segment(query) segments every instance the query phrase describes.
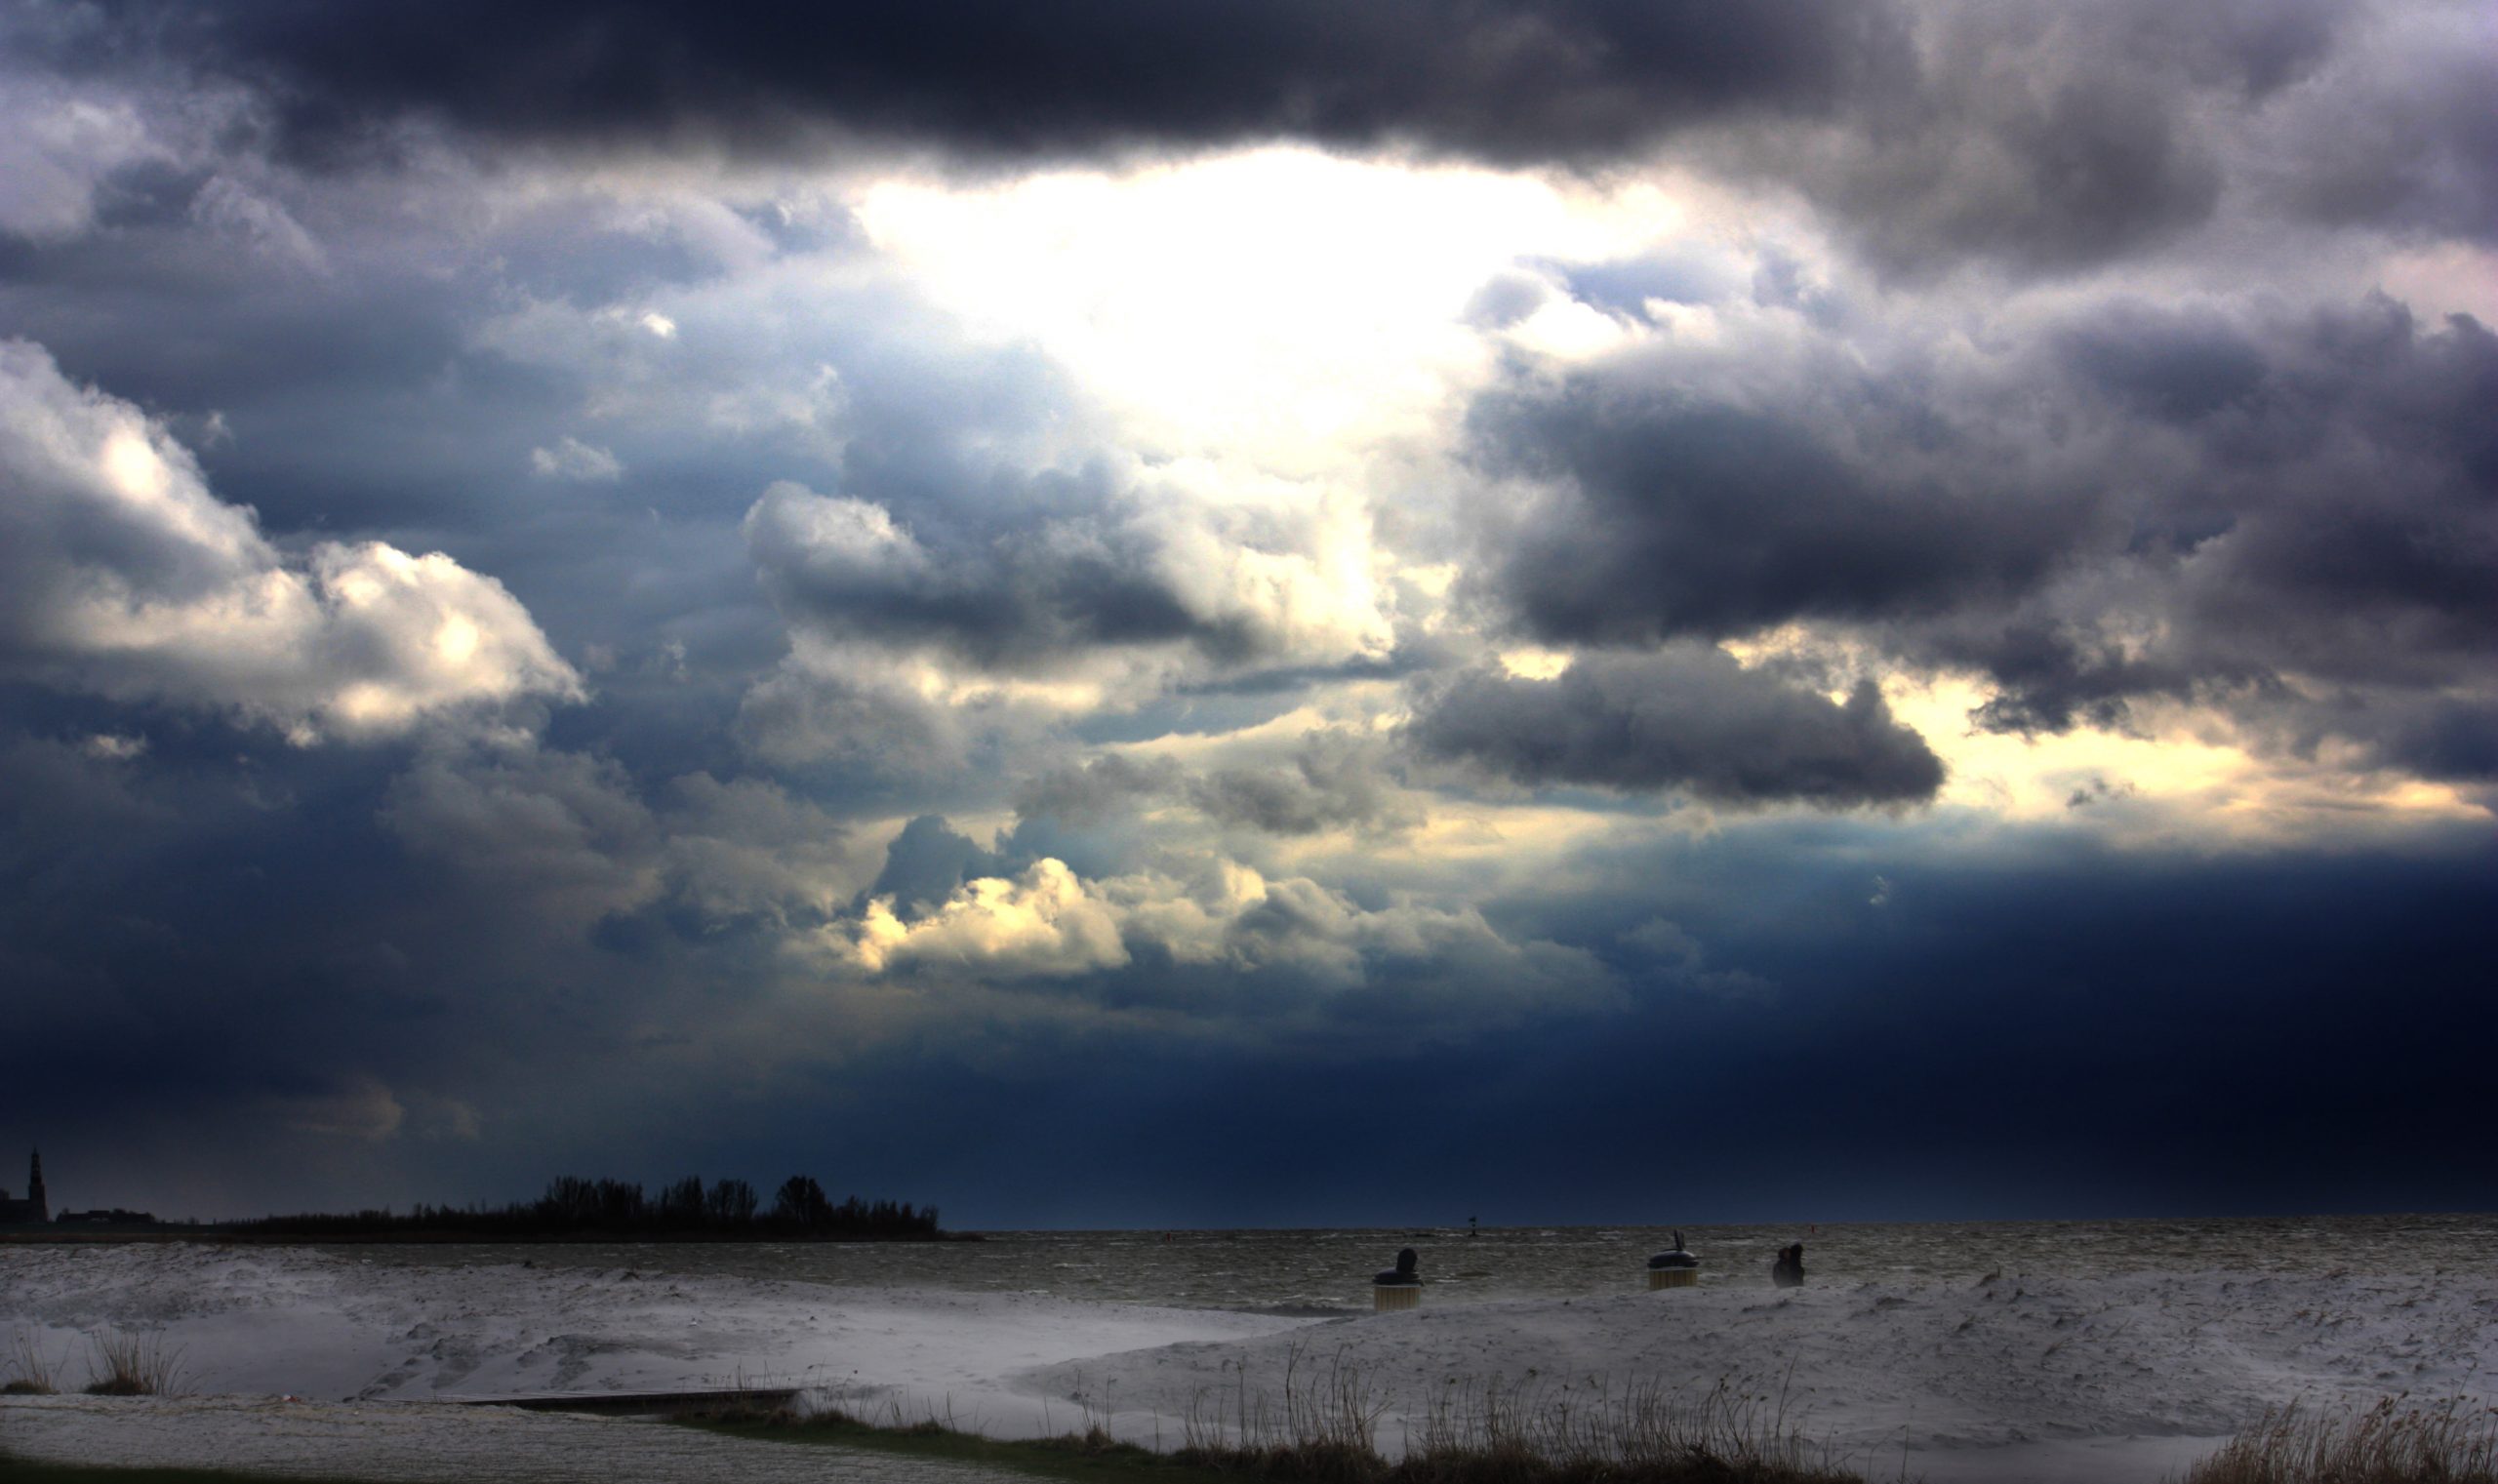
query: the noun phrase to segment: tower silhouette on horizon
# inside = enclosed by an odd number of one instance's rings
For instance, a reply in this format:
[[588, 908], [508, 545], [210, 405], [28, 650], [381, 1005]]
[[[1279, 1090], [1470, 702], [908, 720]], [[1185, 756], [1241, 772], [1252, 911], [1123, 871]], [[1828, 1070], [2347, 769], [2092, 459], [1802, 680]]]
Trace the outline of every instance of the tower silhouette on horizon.
[[39, 1149], [32, 1152], [30, 1160], [29, 1186], [25, 1200], [12, 1200], [4, 1189], [0, 1189], [0, 1225], [36, 1224], [48, 1223], [51, 1219]]

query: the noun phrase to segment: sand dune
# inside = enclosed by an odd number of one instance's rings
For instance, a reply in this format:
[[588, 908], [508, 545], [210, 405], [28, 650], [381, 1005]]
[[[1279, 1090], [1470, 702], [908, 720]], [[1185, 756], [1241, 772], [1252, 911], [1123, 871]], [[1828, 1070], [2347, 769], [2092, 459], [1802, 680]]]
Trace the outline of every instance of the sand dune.
[[[1061, 1393], [1080, 1385], [1145, 1413], [1227, 1410], [1245, 1371], [1251, 1390], [1277, 1388], [1296, 1347], [1301, 1370], [1350, 1367], [1387, 1410], [1382, 1441], [1389, 1446], [1435, 1400], [1490, 1382], [1558, 1400], [1565, 1385], [1582, 1398], [1647, 1381], [1703, 1390], [1721, 1380], [1742, 1395], [1783, 1396], [1791, 1422], [1874, 1471], [1957, 1472], [1942, 1455], [2098, 1440], [2103, 1466], [2110, 1442], [2223, 1436], [2281, 1401], [2368, 1403], [2387, 1393], [2498, 1395], [2498, 1283], [2460, 1291], [2434, 1279], [2145, 1274], [2099, 1278], [1914, 1285], [1860, 1283], [1789, 1291], [1720, 1288], [1447, 1306], [1240, 1342], [1181, 1345], [1046, 1369], [1023, 1381]], [[2127, 1451], [2166, 1462], [2180, 1447], [2150, 1443]]]
[[[0, 1335], [17, 1328], [83, 1373], [84, 1336], [106, 1327], [156, 1332], [181, 1350], [189, 1390], [218, 1397], [290, 1394], [331, 1404], [332, 1427], [406, 1428], [410, 1414], [378, 1404], [565, 1390], [640, 1390], [782, 1381], [856, 1410], [944, 1415], [1000, 1437], [1066, 1429], [1089, 1414], [1133, 1439], [1175, 1441], [1185, 1419], [1231, 1416], [1242, 1393], [1279, 1392], [1287, 1365], [1352, 1368], [1384, 1410], [1381, 1444], [1393, 1451], [1410, 1421], [1442, 1398], [1486, 1386], [1578, 1396], [1646, 1382], [1699, 1393], [1721, 1382], [1745, 1394], [1784, 1394], [1789, 1421], [1874, 1474], [2005, 1480], [2153, 1479], [2281, 1401], [2363, 1404], [2391, 1392], [2498, 1400], [2498, 1283], [2459, 1284], [2450, 1278], [2156, 1273], [1982, 1282], [1820, 1285], [1790, 1292], [1737, 1286], [1425, 1306], [1417, 1312], [1314, 1320], [1015, 1295], [826, 1286], [524, 1265], [403, 1266], [298, 1249], [171, 1246], [0, 1249]], [[105, 1460], [113, 1456], [110, 1402], [0, 1404], [0, 1448]], [[188, 1436], [219, 1437], [215, 1417], [254, 1415], [196, 1403]]]

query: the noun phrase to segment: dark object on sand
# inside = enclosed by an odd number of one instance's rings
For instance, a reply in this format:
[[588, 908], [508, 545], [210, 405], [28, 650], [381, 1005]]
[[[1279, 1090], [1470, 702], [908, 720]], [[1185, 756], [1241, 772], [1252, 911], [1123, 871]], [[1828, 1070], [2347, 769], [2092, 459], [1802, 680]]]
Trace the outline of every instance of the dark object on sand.
[[1399, 1252], [1395, 1268], [1379, 1272], [1374, 1278], [1374, 1308], [1378, 1311], [1419, 1308], [1422, 1285], [1417, 1271], [1418, 1258], [1414, 1249], [1406, 1248]]
[[1647, 1266], [1651, 1269], [1695, 1268], [1699, 1265], [1699, 1259], [1685, 1248], [1683, 1235], [1678, 1229], [1673, 1234], [1674, 1245], [1671, 1250], [1651, 1256], [1647, 1261]]
[[1803, 1286], [1805, 1274], [1802, 1260], [1803, 1245], [1797, 1243], [1781, 1250], [1772, 1266], [1771, 1273], [1773, 1284], [1780, 1288], [1792, 1288]]
[[1700, 1260], [1686, 1249], [1682, 1232], [1675, 1230], [1673, 1234], [1674, 1245], [1671, 1250], [1653, 1255], [1647, 1261], [1650, 1291], [1666, 1288], [1696, 1286]]

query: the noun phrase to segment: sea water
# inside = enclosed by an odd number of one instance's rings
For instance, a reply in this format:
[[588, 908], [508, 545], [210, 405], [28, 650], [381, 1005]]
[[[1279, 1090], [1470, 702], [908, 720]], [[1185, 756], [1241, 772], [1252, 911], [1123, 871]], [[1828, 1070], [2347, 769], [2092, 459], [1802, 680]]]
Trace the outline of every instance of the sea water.
[[[1003, 1292], [1191, 1307], [1309, 1314], [1368, 1310], [1370, 1276], [1393, 1263], [1398, 1248], [1415, 1247], [1432, 1305], [1645, 1289], [1645, 1258], [1673, 1245], [1672, 1230], [1642, 1226], [1270, 1230], [997, 1231], [979, 1241], [919, 1243], [620, 1243], [339, 1247], [340, 1254], [380, 1263], [449, 1266], [497, 1263], [861, 1286]], [[2446, 1273], [2478, 1283], [2498, 1272], [2498, 1214], [2075, 1222], [1690, 1225], [1680, 1229], [1705, 1285], [1764, 1286], [1777, 1250], [1800, 1241], [1809, 1282], [1972, 1280], [1988, 1275], [2083, 1276], [2147, 1271]]]

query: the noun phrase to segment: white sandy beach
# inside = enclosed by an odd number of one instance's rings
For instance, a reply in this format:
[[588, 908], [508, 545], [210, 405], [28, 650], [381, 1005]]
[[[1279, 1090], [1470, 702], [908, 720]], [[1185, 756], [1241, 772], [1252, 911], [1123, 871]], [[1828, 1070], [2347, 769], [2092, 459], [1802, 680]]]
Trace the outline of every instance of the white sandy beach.
[[[1090, 1417], [1138, 1441], [1175, 1443], [1186, 1418], [1231, 1414], [1241, 1393], [1279, 1390], [1287, 1364], [1352, 1367], [1383, 1407], [1382, 1447], [1453, 1388], [1663, 1385], [1701, 1394], [1721, 1381], [1746, 1394], [1785, 1394], [1789, 1422], [1873, 1475], [2001, 1481], [2158, 1480], [2275, 1403], [2367, 1404], [2390, 1392], [2498, 1403], [2498, 1282], [2402, 1276], [2182, 1274], [1816, 1286], [1786, 1293], [1750, 1285], [1425, 1306], [1416, 1312], [1313, 1320], [1043, 1297], [659, 1276], [524, 1265], [403, 1266], [300, 1249], [170, 1246], [0, 1248], [0, 1338], [20, 1331], [82, 1381], [89, 1335], [106, 1328], [155, 1333], [181, 1352], [186, 1402], [0, 1401], [0, 1451], [85, 1462], [206, 1463], [333, 1470], [369, 1454], [373, 1478], [417, 1478], [443, 1451], [389, 1443], [416, 1427], [499, 1428], [511, 1435], [487, 1450], [524, 1469], [533, 1443], [572, 1429], [636, 1425], [405, 1406], [450, 1398], [786, 1384], [859, 1412], [942, 1417], [998, 1437], [1064, 1431]], [[676, 1447], [661, 1473], [702, 1477]], [[719, 1453], [721, 1475], [762, 1476]]]

